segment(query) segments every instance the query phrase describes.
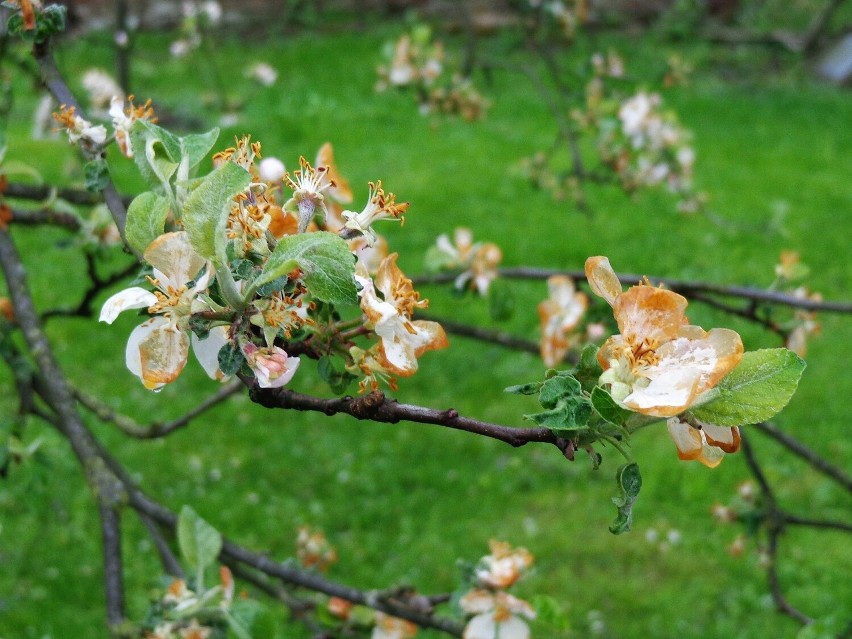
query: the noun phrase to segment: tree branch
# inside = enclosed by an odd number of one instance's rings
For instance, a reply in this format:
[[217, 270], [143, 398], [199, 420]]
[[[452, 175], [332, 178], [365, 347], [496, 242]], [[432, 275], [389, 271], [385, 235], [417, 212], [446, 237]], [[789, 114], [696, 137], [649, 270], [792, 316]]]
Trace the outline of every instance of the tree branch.
[[121, 573], [120, 545], [118, 541], [117, 522], [112, 512], [123, 503], [123, 484], [100, 460], [97, 446], [76, 411], [73, 396], [42, 330], [29, 293], [25, 272], [11, 238], [5, 230], [0, 229], [0, 261], [15, 311], [16, 320], [21, 329], [29, 350], [33, 357], [41, 379], [51, 381], [39, 385], [39, 392], [57, 416], [56, 424], [62, 433], [68, 438], [74, 453], [84, 470], [89, 487], [97, 502], [101, 517], [104, 542], [106, 600], [107, 604], [107, 623], [114, 627], [123, 617], [123, 589]]
[[123, 579], [123, 568], [121, 552], [121, 539], [120, 514], [117, 507], [98, 500], [98, 504], [103, 542], [104, 568], [104, 584], [106, 599], [106, 616], [109, 627], [117, 628], [125, 621], [125, 609]]
[[[105, 202], [102, 194], [82, 189], [68, 188], [59, 188], [43, 185], [30, 185], [11, 183], [6, 186], [4, 194], [7, 198], [38, 201], [43, 202], [49, 202], [56, 198], [64, 200], [74, 205], [91, 206]], [[133, 200], [131, 196], [123, 196], [123, 202], [126, 206]]]
[[[79, 116], [84, 117], [80, 106], [62, 77], [55, 63], [49, 41], [34, 44], [33, 56], [39, 66], [42, 82], [60, 105], [74, 106]], [[127, 210], [122, 199], [111, 180], [107, 176], [107, 183], [102, 192], [103, 198], [109, 209], [123, 239], [128, 247], [125, 234]]]
[[539, 346], [536, 342], [518, 337], [505, 332], [465, 324], [442, 317], [437, 317], [417, 312], [416, 319], [423, 319], [439, 322], [446, 332], [484, 342], [491, 343], [519, 351], [539, 354]]
[[22, 226], [49, 225], [63, 227], [74, 232], [79, 231], [82, 227], [82, 222], [80, 218], [74, 214], [45, 208], [37, 211], [28, 211], [11, 209], [11, 218], [10, 223]]
[[784, 528], [784, 521], [783, 512], [778, 508], [776, 499], [765, 475], [756, 458], [748, 437], [745, 433], [741, 433], [741, 443], [746, 462], [761, 489], [767, 511], [765, 516], [768, 538], [767, 554], [768, 558], [767, 576], [772, 598], [776, 608], [779, 612], [791, 617], [803, 625], [814, 623], [812, 619], [790, 604], [783, 593], [778, 575], [777, 568], [778, 539]]
[[156, 521], [145, 513], [137, 512], [138, 515], [153, 541], [159, 555], [161, 564], [165, 572], [173, 577], [183, 579], [185, 575], [180, 563], [175, 556], [166, 540], [163, 536]]
[[304, 394], [283, 388], [273, 389], [264, 389], [252, 384], [249, 392], [251, 400], [267, 408], [290, 409], [321, 412], [329, 416], [341, 413], [350, 415], [360, 420], [366, 419], [378, 422], [391, 423], [406, 421], [442, 426], [500, 440], [514, 447], [519, 447], [532, 442], [554, 444], [565, 455], [569, 442], [555, 436], [551, 430], [543, 427], [535, 428], [518, 428], [495, 424], [461, 416], [455, 409], [440, 410], [409, 404], [401, 404], [378, 391], [356, 398], [349, 397], [325, 399]]
[[42, 319], [47, 319], [59, 316], [86, 317], [91, 317], [93, 313], [92, 304], [99, 293], [104, 289], [139, 271], [139, 263], [135, 261], [131, 262], [124, 268], [103, 278], [97, 273], [95, 258], [91, 251], [86, 251], [85, 256], [87, 267], [87, 272], [90, 283], [81, 300], [76, 307], [69, 309], [53, 309], [44, 313]]
[[164, 437], [186, 426], [194, 419], [234, 394], [244, 386], [236, 380], [223, 385], [216, 393], [203, 400], [200, 404], [177, 419], [167, 422], [155, 422], [147, 426], [143, 426], [128, 416], [114, 410], [106, 404], [77, 388], [73, 389], [74, 395], [81, 404], [92, 412], [102, 421], [114, 423], [123, 433], [138, 439], [152, 439]]
[[852, 533], [852, 524], [840, 521], [819, 519], [796, 516], [788, 513], [783, 513], [782, 517], [784, 524], [789, 524], [822, 529], [832, 529]]
[[[784, 293], [741, 286], [729, 286], [707, 282], [682, 280], [649, 276], [651, 281], [690, 298], [695, 293], [707, 293], [729, 297], [734, 297], [821, 312], [852, 314], [852, 302], [838, 301], [820, 301], [795, 297]], [[554, 275], [564, 275], [578, 281], [586, 281], [585, 271], [523, 267], [502, 268], [498, 270], [498, 275], [510, 279], [544, 280]], [[415, 285], [449, 283], [455, 280], [457, 273], [441, 273], [433, 275], [422, 275], [411, 278]], [[618, 277], [623, 284], [637, 284], [644, 280], [644, 276], [618, 273]]]
[[848, 492], [852, 492], [852, 476], [846, 474], [843, 470], [832, 465], [817, 453], [800, 442], [771, 423], [767, 422], [762, 422], [748, 427], [758, 430], [773, 439], [804, 460], [815, 469], [838, 483]]

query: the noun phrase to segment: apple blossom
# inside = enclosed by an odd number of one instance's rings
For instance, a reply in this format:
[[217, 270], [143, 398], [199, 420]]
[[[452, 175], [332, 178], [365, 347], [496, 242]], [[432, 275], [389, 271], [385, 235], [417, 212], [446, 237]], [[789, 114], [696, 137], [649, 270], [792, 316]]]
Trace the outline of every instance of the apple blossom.
[[419, 294], [414, 290], [410, 279], [406, 278], [395, 262], [399, 254], [393, 253], [381, 261], [374, 283], [362, 265], [356, 272], [356, 280], [362, 288], [359, 293], [367, 327], [372, 329], [380, 339], [378, 358], [385, 369], [393, 374], [405, 377], [414, 374], [418, 367], [417, 358], [426, 351], [444, 348], [449, 345], [443, 329], [437, 322], [411, 319], [416, 308], [425, 308], [429, 302], [419, 299]]
[[61, 105], [59, 113], [54, 113], [53, 116], [60, 126], [66, 130], [68, 136], [69, 142], [73, 144], [82, 141], [89, 145], [101, 145], [105, 143], [107, 136], [107, 129], [102, 125], [95, 125], [76, 114], [76, 107], [72, 106]]
[[341, 214], [345, 221], [343, 229], [363, 235], [370, 247], [377, 242], [378, 236], [371, 227], [372, 223], [384, 219], [393, 219], [404, 223], [404, 214], [409, 206], [408, 202], [397, 204], [395, 200], [395, 195], [391, 193], [385, 194], [380, 181], [369, 183], [369, 195], [367, 204], [360, 213], [344, 210]]
[[462, 635], [463, 639], [529, 639], [531, 635], [527, 624], [521, 617], [531, 619], [536, 617], [535, 611], [527, 602], [501, 591], [494, 592], [481, 589], [476, 589], [469, 592], [460, 599], [459, 604], [463, 611], [474, 615], [468, 622]]
[[133, 152], [130, 132], [136, 120], [146, 120], [152, 122], [158, 121], [151, 105], [151, 100], [147, 100], [144, 104], [136, 107], [133, 103], [133, 95], [128, 98], [129, 106], [125, 107], [125, 99], [117, 95], [112, 97], [109, 110], [109, 115], [112, 120], [116, 140], [123, 155], [129, 158], [133, 157]]
[[509, 543], [493, 540], [489, 540], [490, 554], [481, 558], [474, 572], [476, 579], [481, 586], [488, 588], [500, 589], [510, 587], [519, 580], [525, 570], [531, 566], [534, 559], [531, 553], [524, 548], [512, 548]]
[[740, 362], [743, 352], [742, 341], [737, 333], [728, 329], [713, 329], [707, 332], [699, 327], [689, 325], [685, 315], [687, 300], [679, 294], [644, 284], [637, 285], [623, 292], [621, 285], [607, 258], [598, 256], [586, 260], [586, 273], [593, 292], [602, 297], [612, 306], [621, 334], [609, 338], [597, 355], [604, 372], [599, 381], [608, 385], [614, 399], [632, 411], [656, 417], [672, 417], [688, 409], [701, 394], [711, 389]]
[[260, 388], [278, 388], [287, 384], [295, 374], [300, 364], [300, 359], [296, 357], [291, 357], [281, 348], [276, 346], [266, 347], [259, 347], [249, 342], [242, 345], [242, 350], [248, 364], [254, 373]]
[[388, 615], [377, 610], [375, 617], [375, 625], [371, 635], [371, 639], [410, 639], [416, 636], [418, 629], [416, 625], [409, 621]]
[[[145, 251], [143, 257], [153, 268], [153, 276], [148, 280], [157, 289], [153, 292], [140, 287], [130, 287], [111, 296], [103, 305], [99, 320], [110, 324], [125, 310], [147, 308], [152, 317], [132, 331], [126, 347], [126, 365], [150, 390], [158, 390], [178, 377], [186, 363], [190, 344], [189, 320], [196, 296], [205, 290], [212, 275], [212, 266], [194, 251], [185, 231], [163, 234], [152, 242]], [[220, 371], [211, 369], [211, 361], [219, 349], [225, 343], [220, 329], [206, 340], [192, 339], [192, 347], [201, 361], [206, 363], [205, 370], [215, 379], [224, 379]]]
[[741, 439], [738, 427], [724, 427], [695, 420], [688, 423], [676, 417], [672, 417], [667, 420], [668, 431], [678, 450], [678, 458], [688, 461], [696, 460], [711, 468], [717, 467], [724, 457], [725, 453], [735, 453], [739, 448]]
[[570, 334], [577, 326], [585, 312], [588, 302], [587, 296], [583, 293], [576, 291], [573, 280], [567, 276], [555, 275], [547, 279], [547, 284], [550, 295], [548, 299], [540, 303], [538, 307], [541, 329], [540, 352], [545, 365], [549, 367], [556, 367], [562, 361], [570, 346]]

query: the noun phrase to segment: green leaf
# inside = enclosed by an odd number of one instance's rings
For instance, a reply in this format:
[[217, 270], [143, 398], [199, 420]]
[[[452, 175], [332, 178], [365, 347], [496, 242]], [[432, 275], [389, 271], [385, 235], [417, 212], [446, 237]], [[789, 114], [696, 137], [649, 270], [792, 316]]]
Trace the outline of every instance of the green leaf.
[[512, 288], [509, 283], [499, 279], [492, 281], [488, 291], [488, 297], [489, 313], [492, 320], [499, 321], [505, 321], [509, 319], [513, 316], [515, 309], [515, 300]]
[[85, 163], [84, 169], [85, 188], [90, 191], [95, 192], [103, 191], [109, 183], [109, 169], [105, 159], [100, 157]]
[[282, 276], [271, 281], [259, 287], [256, 292], [258, 297], [270, 297], [273, 293], [284, 290], [289, 280], [286, 276]]
[[551, 429], [556, 435], [572, 437], [579, 430], [587, 428], [589, 419], [591, 415], [591, 405], [586, 397], [578, 396], [567, 396], [559, 400], [553, 408], [537, 413], [524, 415], [525, 418], [530, 420], [541, 426]]
[[537, 595], [532, 598], [531, 603], [536, 613], [537, 618], [542, 622], [560, 631], [568, 631], [570, 627], [569, 617], [564, 604], [556, 598], [549, 595]]
[[355, 259], [346, 242], [337, 235], [327, 232], [313, 232], [283, 237], [269, 257], [263, 271], [253, 285], [257, 288], [282, 276], [297, 268], [301, 270], [303, 280], [314, 298], [336, 305], [357, 303], [357, 292], [354, 279], [354, 269]]
[[543, 386], [543, 382], [535, 382], [519, 385], [515, 385], [505, 388], [504, 392], [513, 394], [532, 395], [539, 393], [542, 386]]
[[214, 562], [222, 548], [222, 537], [220, 533], [196, 513], [191, 507], [184, 505], [179, 515], [177, 529], [178, 542], [182, 557], [191, 567], [202, 570]]
[[28, 30], [24, 28], [24, 20], [20, 13], [12, 14], [7, 23], [7, 29], [10, 34], [20, 36], [23, 40], [39, 43], [46, 42], [55, 34], [61, 33], [65, 30], [66, 16], [66, 6], [53, 4], [42, 8], [36, 6], [35, 11], [36, 25], [34, 29]]
[[603, 419], [608, 422], [617, 426], [624, 426], [633, 413], [619, 405], [612, 397], [609, 392], [597, 385], [592, 391], [591, 396], [591, 401], [594, 408]]
[[250, 280], [254, 275], [254, 264], [249, 260], [239, 258], [230, 262], [230, 269], [237, 280]]
[[169, 211], [169, 202], [167, 198], [151, 192], [145, 192], [136, 197], [128, 207], [126, 225], [126, 235], [128, 243], [142, 254], [149, 244], [163, 233], [165, 224]]
[[170, 179], [179, 166], [181, 152], [179, 139], [168, 131], [144, 119], [138, 119], [134, 123], [130, 133], [132, 146], [134, 150], [134, 160], [140, 173], [149, 186], [153, 188], [162, 187], [167, 193], [171, 192]]
[[214, 145], [220, 133], [220, 129], [216, 127], [204, 133], [198, 134], [191, 134], [179, 139], [184, 151], [188, 158], [189, 170], [195, 168], [204, 158]]
[[355, 379], [355, 376], [346, 371], [339, 371], [335, 368], [331, 357], [327, 356], [323, 356], [318, 359], [317, 366], [318, 373], [321, 379], [326, 382], [334, 393], [339, 395], [344, 393], [351, 381]]
[[738, 366], [716, 386], [717, 398], [690, 411], [699, 420], [722, 426], [737, 426], [756, 423], [769, 419], [786, 406], [796, 389], [806, 365], [804, 361], [793, 352], [782, 348], [746, 352]]
[[542, 385], [539, 396], [539, 401], [542, 407], [549, 409], [555, 408], [560, 399], [569, 397], [582, 396], [582, 389], [579, 381], [570, 376], [555, 376], [545, 381]]
[[599, 348], [593, 344], [589, 344], [582, 350], [578, 364], [573, 370], [572, 374], [581, 384], [583, 389], [591, 393], [597, 385], [600, 377], [603, 372], [602, 368], [597, 358]]
[[225, 376], [230, 376], [236, 374], [239, 370], [245, 358], [243, 353], [239, 346], [231, 342], [229, 342], [222, 347], [217, 356], [219, 368]]
[[273, 617], [266, 608], [256, 601], [249, 599], [236, 599], [225, 613], [228, 624], [228, 637], [235, 637], [239, 639], [268, 639], [276, 636], [276, 629]]
[[207, 176], [188, 198], [184, 206], [182, 220], [192, 245], [198, 254], [220, 265], [226, 262], [225, 242], [226, 238], [226, 224], [230, 211], [232, 198], [249, 186], [251, 179], [250, 173], [233, 162], [226, 162]]
[[616, 474], [616, 480], [619, 487], [620, 495], [612, 498], [613, 503], [617, 506], [617, 516], [608, 529], [614, 534], [620, 534], [630, 530], [632, 522], [632, 509], [642, 486], [642, 480], [638, 465], [635, 461], [620, 466]]
[[211, 325], [210, 321], [194, 315], [189, 317], [188, 327], [199, 340], [203, 340], [208, 338], [210, 333]]

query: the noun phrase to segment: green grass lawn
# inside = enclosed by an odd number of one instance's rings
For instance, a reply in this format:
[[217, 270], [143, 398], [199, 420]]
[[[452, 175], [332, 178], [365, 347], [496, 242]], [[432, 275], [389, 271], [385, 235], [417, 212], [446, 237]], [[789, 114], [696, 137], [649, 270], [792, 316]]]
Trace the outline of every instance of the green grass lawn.
[[[132, 442], [107, 425], [91, 425], [149, 493], [176, 510], [188, 502], [230, 538], [282, 560], [292, 554], [298, 525], [320, 526], [338, 549], [340, 560], [328, 576], [367, 589], [408, 582], [429, 593], [454, 589], [458, 559], [476, 560], [493, 537], [525, 546], [537, 556], [536, 571], [517, 588], [519, 596], [550, 595], [567, 609], [571, 631], [535, 626], [535, 637], [792, 638], [798, 626], [773, 611], [754, 539], [740, 558], [725, 551], [739, 529], [714, 523], [709, 511], [715, 501], [728, 501], [749, 474], [741, 455], [731, 456], [716, 470], [679, 462], [663, 427], [648, 428], [633, 440], [645, 481], [630, 534], [611, 536], [614, 450], [596, 472], [584, 458], [568, 464], [552, 447], [511, 447], [435, 426], [374, 424], [347, 418], [264, 410], [242, 397], [162, 441]], [[809, 82], [799, 74], [772, 77], [758, 72], [733, 85], [718, 80], [719, 53], [697, 45], [678, 51], [701, 64], [690, 86], [667, 92], [665, 98], [695, 135], [698, 187], [710, 194], [715, 218], [679, 215], [666, 194], [646, 193], [632, 199], [614, 190], [589, 190], [590, 215], [532, 188], [512, 170], [519, 160], [550, 143], [554, 130], [546, 108], [523, 78], [498, 73], [487, 90], [495, 105], [482, 123], [422, 119], [408, 96], [373, 94], [374, 69], [383, 41], [397, 32], [387, 27], [375, 31], [324, 36], [313, 34], [260, 42], [220, 38], [214, 62], [233, 99], [243, 104], [239, 123], [222, 131], [221, 148], [236, 134], [249, 133], [290, 167], [331, 139], [339, 165], [362, 200], [368, 180], [379, 179], [412, 205], [404, 228], [388, 225], [386, 236], [407, 274], [421, 272], [423, 256], [438, 234], [469, 225], [478, 239], [499, 242], [506, 264], [578, 269], [589, 255], [608, 254], [616, 270], [757, 286], [769, 285], [781, 249], [796, 249], [812, 270], [811, 287], [830, 299], [852, 298], [849, 246], [852, 235], [852, 103], [847, 92]], [[104, 637], [98, 518], [79, 469], [64, 441], [34, 422], [26, 439], [42, 438], [44, 463], [17, 468], [0, 486], [0, 638]], [[215, 388], [192, 364], [179, 381], [153, 396], [123, 367], [124, 342], [138, 320], [128, 314], [109, 327], [91, 320], [51, 320], [47, 331], [71, 380], [143, 422], [174, 418]], [[540, 359], [455, 337], [449, 350], [424, 355], [418, 375], [401, 382], [397, 398], [516, 426], [533, 407], [528, 398], [502, 394], [503, 387], [541, 377]], [[812, 343], [801, 388], [776, 423], [842, 468], [852, 466], [852, 446], [845, 435], [851, 420], [852, 323], [847, 317], [825, 315], [822, 336]], [[852, 547], [841, 533], [792, 530], [782, 538], [780, 577], [791, 602], [813, 616], [852, 616]], [[167, 59], [168, 39], [145, 35], [138, 44], [133, 73], [135, 94], [177, 115], [216, 125], [211, 99], [212, 62], [199, 53], [186, 62]], [[28, 265], [31, 284], [41, 309], [73, 303], [82, 289], [83, 261], [62, 232], [19, 229], [14, 234]], [[798, 513], [849, 517], [850, 497], [755, 433], [752, 440], [783, 502]], [[457, 298], [438, 286], [423, 287], [433, 313], [536, 337], [536, 303], [546, 295], [543, 282], [518, 285], [516, 317], [495, 325], [482, 300]], [[80, 174], [64, 141], [28, 141], [30, 100], [20, 83], [9, 135], [9, 157], [31, 162], [50, 180], [71, 181]], [[130, 614], [139, 619], [160, 576], [156, 553], [139, 523], [126, 513], [125, 553]], [[110, 67], [109, 35], [94, 35], [59, 49], [60, 66], [72, 78], [91, 65]], [[601, 44], [618, 48], [637, 78], [675, 48], [621, 37]], [[744, 321], [691, 305], [692, 323], [739, 329], [749, 350], [778, 344]], [[258, 59], [273, 64], [281, 74], [275, 87], [263, 88], [242, 77], [242, 67]], [[309, 362], [291, 384], [298, 391], [328, 395]], [[116, 180], [127, 193], [141, 187], [130, 164], [117, 160]], [[8, 371], [2, 370], [0, 411], [15, 410]], [[286, 628], [279, 637], [302, 637], [300, 627]], [[605, 621], [600, 634], [590, 635], [595, 618]], [[678, 543], [660, 543], [673, 530]]]

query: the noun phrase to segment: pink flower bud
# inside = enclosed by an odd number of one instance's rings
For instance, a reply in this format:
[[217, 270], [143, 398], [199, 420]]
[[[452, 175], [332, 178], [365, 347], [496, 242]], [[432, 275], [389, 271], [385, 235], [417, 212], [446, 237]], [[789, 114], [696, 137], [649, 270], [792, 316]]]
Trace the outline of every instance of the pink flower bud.
[[296, 357], [289, 357], [285, 351], [279, 347], [259, 347], [248, 342], [242, 349], [249, 365], [254, 372], [260, 388], [277, 388], [285, 385], [292, 379], [300, 363], [300, 359]]

